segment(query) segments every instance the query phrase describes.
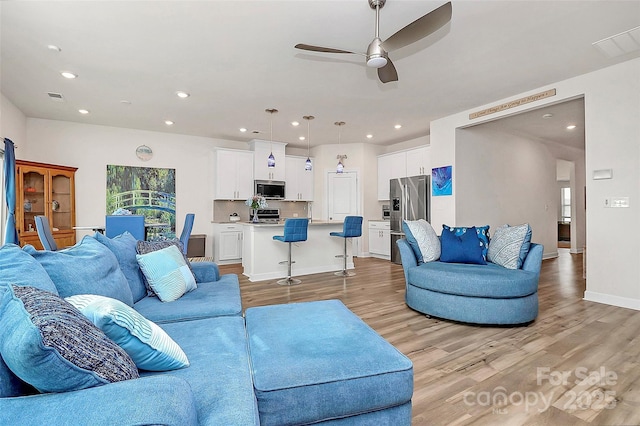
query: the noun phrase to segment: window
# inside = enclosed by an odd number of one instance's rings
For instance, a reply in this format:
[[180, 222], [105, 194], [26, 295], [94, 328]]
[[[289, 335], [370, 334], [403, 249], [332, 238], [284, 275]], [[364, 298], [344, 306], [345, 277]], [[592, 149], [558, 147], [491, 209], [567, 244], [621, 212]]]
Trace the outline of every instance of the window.
[[568, 187], [564, 188], [561, 188], [561, 218], [562, 222], [569, 223], [571, 222], [571, 189]]

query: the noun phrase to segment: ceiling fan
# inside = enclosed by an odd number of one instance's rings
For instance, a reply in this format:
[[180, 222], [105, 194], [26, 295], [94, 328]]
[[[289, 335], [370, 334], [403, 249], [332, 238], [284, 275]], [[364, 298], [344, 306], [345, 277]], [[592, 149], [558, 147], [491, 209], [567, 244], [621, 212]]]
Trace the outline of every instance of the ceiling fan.
[[451, 1], [419, 18], [401, 29], [384, 41], [379, 38], [379, 12], [384, 6], [387, 0], [368, 0], [370, 7], [376, 11], [375, 37], [368, 46], [366, 54], [338, 49], [302, 44], [294, 45], [298, 49], [323, 53], [356, 54], [365, 56], [367, 60], [367, 66], [378, 69], [378, 76], [382, 84], [398, 80], [397, 70], [388, 56], [389, 52], [404, 47], [425, 37], [436, 31], [450, 21], [452, 13]]

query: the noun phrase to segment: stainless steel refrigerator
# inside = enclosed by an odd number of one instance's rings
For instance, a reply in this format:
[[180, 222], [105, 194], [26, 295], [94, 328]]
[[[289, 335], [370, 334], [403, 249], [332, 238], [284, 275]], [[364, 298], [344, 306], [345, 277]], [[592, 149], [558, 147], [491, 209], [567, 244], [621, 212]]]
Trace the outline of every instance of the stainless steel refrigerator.
[[425, 175], [403, 178], [390, 179], [390, 209], [391, 259], [393, 263], [401, 264], [400, 254], [396, 242], [399, 238], [404, 238], [404, 234], [402, 230], [402, 220], [414, 220], [423, 219], [430, 222], [430, 176]]

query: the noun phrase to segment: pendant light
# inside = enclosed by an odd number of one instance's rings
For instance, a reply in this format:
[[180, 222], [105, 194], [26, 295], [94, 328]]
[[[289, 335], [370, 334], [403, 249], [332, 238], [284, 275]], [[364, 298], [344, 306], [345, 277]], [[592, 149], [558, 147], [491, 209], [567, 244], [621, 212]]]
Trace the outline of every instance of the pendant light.
[[305, 171], [312, 171], [312, 162], [310, 159], [310, 154], [309, 156], [310, 150], [310, 121], [314, 119], [316, 117], [312, 116], [303, 116], [303, 119], [307, 120], [307, 136], [308, 152], [308, 156], [305, 163]]
[[[337, 155], [338, 163], [336, 169], [336, 173], [343, 173], [344, 169], [344, 164], [343, 166], [342, 160], [347, 158], [347, 155], [343, 155], [339, 154]], [[339, 149], [341, 145], [341, 127], [346, 124], [345, 122], [341, 121], [333, 123], [338, 126], [339, 132], [338, 130], [338, 135]]]
[[273, 108], [272, 108], [264, 110], [270, 114], [270, 154], [267, 160], [267, 166], [270, 168], [275, 168], [275, 158], [272, 152], [272, 147], [273, 137], [272, 128], [273, 114], [278, 112], [278, 110]]

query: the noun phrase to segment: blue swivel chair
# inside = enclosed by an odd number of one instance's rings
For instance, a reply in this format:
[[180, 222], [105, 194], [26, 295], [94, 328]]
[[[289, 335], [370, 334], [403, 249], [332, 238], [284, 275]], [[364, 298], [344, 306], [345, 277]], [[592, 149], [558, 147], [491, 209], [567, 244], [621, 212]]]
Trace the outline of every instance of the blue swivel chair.
[[286, 219], [284, 225], [284, 236], [273, 236], [273, 240], [288, 243], [288, 261], [283, 261], [279, 264], [288, 264], [288, 273], [287, 278], [277, 281], [278, 284], [283, 285], [291, 285], [300, 283], [302, 281], [291, 277], [291, 270], [293, 261], [292, 260], [292, 243], [296, 242], [307, 241], [308, 219], [306, 218], [295, 218], [291, 219]]
[[342, 255], [336, 255], [336, 257], [343, 257], [344, 260], [343, 265], [343, 270], [335, 273], [335, 275], [346, 277], [355, 275], [355, 272], [347, 272], [347, 238], [361, 237], [362, 233], [362, 227], [363, 217], [359, 216], [346, 216], [343, 225], [343, 232], [331, 232], [329, 236], [334, 236], [344, 238], [344, 251]]
[[38, 215], [40, 216], [35, 216], [35, 220], [36, 228], [39, 238], [44, 249], [50, 251], [57, 251], [57, 245], [51, 231], [47, 217]]
[[180, 238], [183, 248], [183, 252], [186, 256], [187, 253], [188, 243], [194, 222], [195, 214], [189, 212], [186, 216], [184, 226]]
[[110, 238], [117, 236], [127, 231], [131, 234], [138, 240], [145, 240], [145, 218], [141, 215], [107, 215], [105, 225], [105, 235]]

